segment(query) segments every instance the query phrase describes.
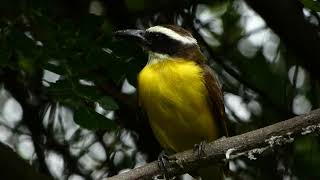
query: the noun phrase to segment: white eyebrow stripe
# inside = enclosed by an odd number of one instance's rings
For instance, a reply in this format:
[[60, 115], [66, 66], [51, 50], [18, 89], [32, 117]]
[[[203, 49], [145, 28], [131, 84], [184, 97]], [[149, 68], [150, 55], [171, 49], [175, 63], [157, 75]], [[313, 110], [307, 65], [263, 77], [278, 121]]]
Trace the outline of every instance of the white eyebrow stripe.
[[179, 41], [185, 44], [197, 44], [196, 38], [195, 40], [193, 37], [187, 36], [183, 36], [172, 30], [168, 28], [161, 26], [154, 26], [149, 28], [145, 31], [152, 32], [156, 32], [164, 34], [171, 38]]

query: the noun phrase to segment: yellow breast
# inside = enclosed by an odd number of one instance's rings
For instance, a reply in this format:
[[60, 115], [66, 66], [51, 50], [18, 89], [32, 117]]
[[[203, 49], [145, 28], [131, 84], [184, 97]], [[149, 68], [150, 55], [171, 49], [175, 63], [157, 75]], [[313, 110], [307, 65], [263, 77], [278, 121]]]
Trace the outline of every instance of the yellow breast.
[[153, 132], [163, 148], [173, 150], [177, 152], [192, 148], [194, 144], [198, 143], [204, 140], [213, 140], [218, 137], [217, 130], [208, 103], [208, 94], [204, 82], [202, 69], [195, 62], [182, 60], [174, 60], [168, 59], [166, 60], [162, 60], [156, 63], [147, 65], [139, 74], [138, 78], [139, 102], [142, 107], [146, 112]]

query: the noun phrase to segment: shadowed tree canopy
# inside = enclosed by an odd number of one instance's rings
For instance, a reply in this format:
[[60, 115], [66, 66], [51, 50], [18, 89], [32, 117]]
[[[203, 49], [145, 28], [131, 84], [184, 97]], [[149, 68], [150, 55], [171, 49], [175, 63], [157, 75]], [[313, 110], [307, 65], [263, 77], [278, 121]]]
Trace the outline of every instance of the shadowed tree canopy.
[[[320, 14], [320, 2], [311, 0], [227, 0], [161, 0], [65, 0], [1, 0], [0, 5], [0, 150], [1, 171], [0, 179], [45, 179], [100, 179], [115, 175], [122, 171], [134, 168], [155, 160], [162, 149], [153, 136], [147, 121], [139, 116], [136, 99], [136, 88], [137, 74], [147, 62], [147, 55], [137, 46], [128, 42], [117, 42], [112, 36], [114, 31], [129, 28], [145, 29], [153, 25], [166, 24], [176, 24], [190, 31], [197, 40], [211, 67], [216, 73], [222, 86], [230, 135], [237, 135], [276, 123], [308, 112], [319, 107], [320, 103]], [[295, 138], [293, 143], [273, 148], [261, 154], [255, 160], [240, 156], [231, 160], [226, 166], [227, 176], [233, 179], [320, 179], [320, 138], [314, 134]]]

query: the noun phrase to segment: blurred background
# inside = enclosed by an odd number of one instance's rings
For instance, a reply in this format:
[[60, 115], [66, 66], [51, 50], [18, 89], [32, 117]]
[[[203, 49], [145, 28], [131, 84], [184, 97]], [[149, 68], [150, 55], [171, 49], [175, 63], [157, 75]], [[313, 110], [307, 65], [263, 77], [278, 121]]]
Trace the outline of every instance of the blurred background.
[[[297, 115], [301, 115], [319, 107], [320, 99], [320, 23], [320, 2], [312, 0], [212, 0], [161, 0], [68, 0], [0, 0], [0, 162], [0, 179], [60, 179], [64, 180], [101, 179], [145, 164], [156, 159], [161, 149], [154, 138], [147, 123], [137, 116], [139, 110], [136, 103], [136, 77], [147, 61], [147, 56], [136, 45], [113, 41], [112, 34], [115, 30], [130, 28], [144, 29], [157, 24], [177, 24], [189, 30], [197, 40], [211, 67], [216, 71], [223, 89], [230, 134], [236, 135], [281, 121]], [[294, 143], [281, 147], [271, 149], [251, 161], [246, 157], [241, 157], [232, 161], [227, 165], [230, 170], [227, 179], [280, 179], [285, 180], [320, 179], [320, 140], [318, 136], [309, 135], [295, 139]], [[186, 175], [183, 179], [192, 179]]]

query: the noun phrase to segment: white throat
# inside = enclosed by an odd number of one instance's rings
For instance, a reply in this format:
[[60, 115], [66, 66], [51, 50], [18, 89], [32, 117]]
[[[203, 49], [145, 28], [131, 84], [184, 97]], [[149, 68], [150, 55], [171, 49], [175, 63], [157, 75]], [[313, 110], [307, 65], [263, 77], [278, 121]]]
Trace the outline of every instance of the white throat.
[[148, 63], [146, 64], [154, 64], [170, 59], [170, 56], [168, 54], [164, 54], [152, 52], [151, 51], [149, 52]]

